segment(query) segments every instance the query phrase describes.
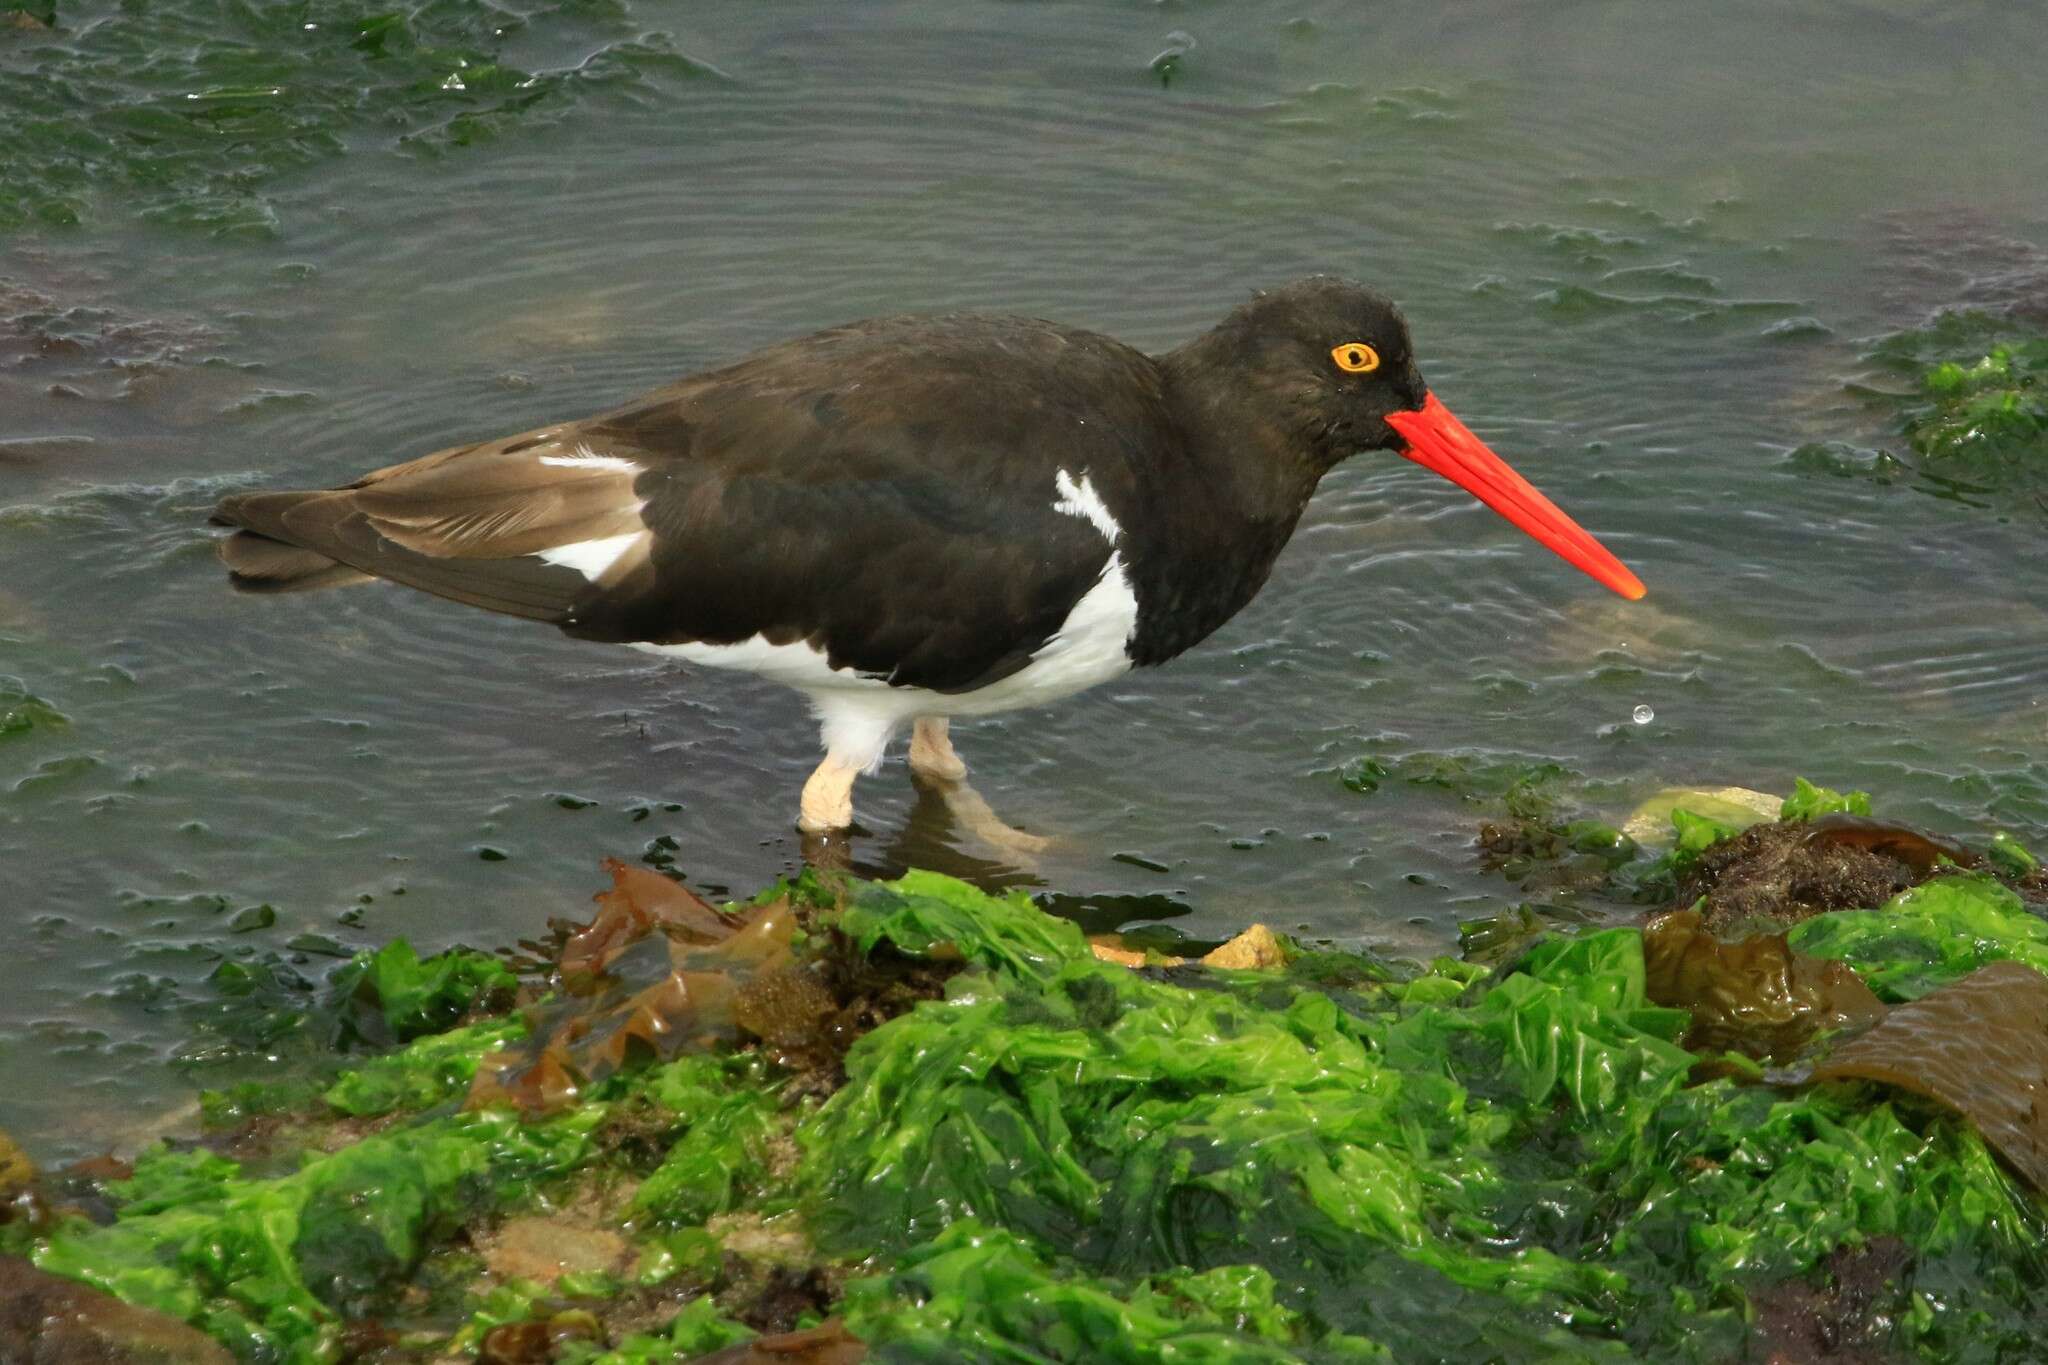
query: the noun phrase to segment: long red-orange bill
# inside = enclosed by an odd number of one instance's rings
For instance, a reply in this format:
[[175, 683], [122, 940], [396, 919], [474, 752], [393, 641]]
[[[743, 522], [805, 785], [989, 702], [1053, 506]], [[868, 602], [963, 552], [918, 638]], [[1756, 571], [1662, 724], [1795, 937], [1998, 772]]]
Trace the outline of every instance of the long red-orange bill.
[[1610, 552], [1484, 444], [1432, 394], [1427, 394], [1422, 409], [1387, 414], [1386, 423], [1409, 442], [1402, 455], [1461, 486], [1543, 545], [1608, 588], [1630, 600], [1642, 598], [1647, 591], [1639, 579]]

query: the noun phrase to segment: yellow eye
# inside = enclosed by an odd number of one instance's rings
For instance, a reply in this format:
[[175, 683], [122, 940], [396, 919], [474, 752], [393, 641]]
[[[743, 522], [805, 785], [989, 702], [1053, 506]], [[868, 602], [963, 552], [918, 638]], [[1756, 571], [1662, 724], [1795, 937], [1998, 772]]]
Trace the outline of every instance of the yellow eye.
[[1335, 347], [1331, 354], [1338, 367], [1346, 372], [1357, 373], [1368, 373], [1377, 369], [1381, 363], [1378, 353], [1370, 346], [1361, 342], [1349, 342]]

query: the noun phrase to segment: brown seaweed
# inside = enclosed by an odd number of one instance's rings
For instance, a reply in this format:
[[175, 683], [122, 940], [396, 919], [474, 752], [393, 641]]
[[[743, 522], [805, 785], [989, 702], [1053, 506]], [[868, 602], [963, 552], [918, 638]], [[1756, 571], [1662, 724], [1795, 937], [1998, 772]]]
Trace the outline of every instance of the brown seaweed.
[[855, 1038], [919, 1000], [936, 998], [957, 965], [855, 952], [826, 921], [809, 923], [802, 957], [794, 946], [811, 910], [786, 896], [725, 914], [661, 874], [606, 859], [613, 886], [593, 898], [599, 908], [588, 924], [562, 926], [547, 972], [557, 994], [531, 1012], [528, 1041], [485, 1060], [470, 1090], [470, 1106], [510, 1105], [530, 1114], [559, 1112], [618, 1070], [717, 1047], [756, 1044], [767, 1058], [794, 1074], [792, 1088], [828, 1094], [842, 1079], [840, 1063]]
[[1812, 1074], [1815, 1080], [1863, 1080], [1880, 1082], [1933, 1099], [1967, 1117], [1990, 1144], [2036, 1189], [2048, 1190], [2048, 976], [2009, 960], [1985, 965], [1963, 979], [1894, 1009], [1881, 1025], [1837, 1048]]
[[1902, 824], [1841, 812], [1822, 816], [1807, 823], [1806, 847], [1857, 848], [1907, 865], [1921, 879], [1934, 875], [1944, 861], [1962, 868], [1976, 868], [1982, 861], [1982, 856], [1958, 843]]
[[1679, 887], [1679, 903], [1690, 906], [1704, 899], [1704, 926], [1718, 932], [1746, 922], [1767, 921], [1783, 926], [1831, 910], [1872, 908], [1926, 878], [1911, 862], [1893, 852], [1894, 848], [1917, 855], [1898, 840], [1880, 841], [1840, 826], [1827, 826], [1825, 817], [1819, 822], [1798, 821], [1756, 825], [1703, 851]]
[[1657, 1004], [1689, 1009], [1694, 1017], [1682, 1044], [1693, 1051], [1737, 1051], [1756, 1058], [1782, 1060], [1792, 1058], [1819, 1033], [1867, 1027], [1885, 1018], [1886, 1008], [1846, 963], [1803, 955], [1790, 948], [1784, 934], [1762, 934], [1726, 943], [1705, 929], [1700, 913], [1687, 909], [1657, 916], [1645, 927], [1643, 941], [1648, 996]]

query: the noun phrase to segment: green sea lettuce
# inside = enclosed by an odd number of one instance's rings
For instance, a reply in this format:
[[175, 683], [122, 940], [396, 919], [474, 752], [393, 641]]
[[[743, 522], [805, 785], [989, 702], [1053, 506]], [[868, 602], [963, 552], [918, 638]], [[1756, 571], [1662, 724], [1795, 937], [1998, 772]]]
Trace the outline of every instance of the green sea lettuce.
[[205, 1153], [155, 1149], [138, 1161], [133, 1178], [112, 1188], [121, 1205], [117, 1221], [105, 1226], [69, 1221], [52, 1232], [34, 1251], [36, 1264], [200, 1326], [246, 1358], [321, 1361], [335, 1358], [343, 1317], [393, 1288], [418, 1261], [430, 1240], [480, 1212], [525, 1198], [535, 1180], [571, 1169], [590, 1156], [590, 1131], [604, 1118], [605, 1106], [593, 1104], [555, 1120], [529, 1126], [505, 1111], [467, 1112], [372, 1136], [331, 1154], [313, 1154], [292, 1174], [268, 1179], [246, 1178], [236, 1163]]
[[2015, 878], [2027, 877], [2039, 870], [2040, 860], [2021, 842], [2006, 832], [2000, 830], [1992, 839], [1987, 849], [1987, 856], [1993, 866], [2004, 875]]
[[1174, 1365], [1178, 1362], [1232, 1362], [1241, 1365], [1284, 1365], [1294, 1362], [1379, 1362], [1393, 1359], [1384, 1348], [1364, 1339], [1319, 1332], [1299, 1314], [1279, 1303], [1273, 1275], [1256, 1266], [1218, 1266], [1205, 1271], [1162, 1275], [1128, 1284], [1062, 1271], [1027, 1241], [998, 1227], [963, 1220], [901, 1258], [887, 1274], [849, 1284], [845, 1304], [849, 1327], [888, 1361], [1035, 1360], [1096, 1361], [1121, 1365]]
[[[718, 74], [611, 6], [556, 0], [513, 6], [423, 0], [401, 7], [333, 0], [277, 5], [218, 0], [165, 0], [145, 5], [36, 0], [25, 11], [57, 30], [35, 41], [10, 33], [9, 80], [0, 86], [0, 228], [76, 224], [113, 206], [149, 221], [233, 237], [275, 236], [281, 223], [268, 184], [351, 152], [380, 148], [432, 156], [560, 120], [585, 103], [640, 96]], [[575, 59], [529, 68], [514, 54], [574, 50]]]
[[1778, 817], [1782, 820], [1808, 820], [1831, 813], [1845, 813], [1867, 817], [1872, 813], [1868, 794], [1861, 791], [1840, 792], [1813, 784], [1803, 777], [1796, 777], [1794, 794], [1785, 799]]
[[1896, 412], [1899, 432], [1912, 453], [1923, 485], [1936, 495], [1973, 501], [1988, 493], [2035, 505], [2048, 485], [2048, 336], [2016, 318], [1966, 310], [1945, 313], [1930, 325], [1884, 338], [1866, 357], [1889, 381], [1881, 385], [1857, 385], [1855, 391], [1888, 404]]
[[517, 982], [508, 968], [493, 956], [458, 947], [422, 959], [406, 940], [398, 937], [374, 953], [361, 954], [335, 974], [333, 986], [337, 994], [350, 994], [375, 1007], [392, 1040], [400, 1042], [450, 1027], [468, 1011], [493, 999], [508, 1000]]
[[[1692, 1015], [1650, 1002], [1641, 933], [1619, 927], [1541, 936], [1504, 969], [1451, 961], [1404, 967], [1353, 954], [1294, 952], [1279, 970], [1132, 969], [1097, 961], [1078, 929], [1029, 904], [925, 873], [853, 888], [810, 938], [813, 950], [958, 960], [946, 992], [873, 1029], [846, 1056], [846, 1084], [821, 1105], [778, 1094], [785, 1073], [751, 1053], [715, 1052], [612, 1074], [560, 1118], [439, 1110], [512, 1019], [425, 1037], [329, 1088], [329, 1108], [390, 1117], [374, 1135], [265, 1179], [208, 1152], [155, 1151], [119, 1186], [111, 1225], [63, 1222], [34, 1245], [37, 1262], [200, 1325], [252, 1360], [336, 1361], [343, 1321], [385, 1309], [430, 1251], [462, 1225], [529, 1202], [546, 1181], [578, 1169], [635, 1182], [618, 1215], [640, 1254], [633, 1281], [668, 1293], [713, 1284], [735, 1253], [723, 1214], [805, 1232], [822, 1262], [860, 1267], [835, 1306], [879, 1361], [1636, 1361], [1727, 1361], [1749, 1349], [1753, 1295], [1878, 1238], [1898, 1238], [1908, 1255], [1878, 1312], [1896, 1349], [1943, 1361], [2020, 1358], [2038, 1335], [2033, 1306], [2047, 1281], [2040, 1203], [2012, 1181], [1967, 1122], [1860, 1082], [1796, 1088], [1700, 1078], [1702, 1056], [1681, 1046]], [[1995, 957], [2048, 961], [2048, 929], [1995, 879], [1945, 874], [1878, 911], [1823, 914], [1794, 930], [1801, 951], [1849, 960], [1892, 999], [1904, 999]], [[747, 1336], [721, 1309], [722, 1296], [691, 1299], [665, 1327], [563, 1349], [565, 1359], [639, 1365], [721, 1349]], [[448, 1349], [472, 1349], [490, 1327], [560, 1314], [562, 1293], [617, 1288], [610, 1278], [563, 1287], [505, 1283], [482, 1298]]]
[[490, 1019], [442, 1033], [422, 1037], [396, 1052], [372, 1058], [344, 1073], [322, 1093], [324, 1101], [336, 1111], [356, 1117], [375, 1117], [401, 1110], [425, 1109], [460, 1097], [467, 1090], [484, 1056], [527, 1035], [522, 1019]]
[[[1498, 978], [1453, 966], [1337, 999], [1285, 977], [1186, 972], [1136, 973], [1046, 946], [1028, 907], [927, 878], [918, 895], [951, 903], [944, 934], [906, 924], [899, 950], [934, 941], [992, 968], [862, 1040], [848, 1061], [849, 1085], [797, 1129], [806, 1159], [798, 1180], [826, 1248], [912, 1266], [985, 1267], [991, 1286], [1045, 1276], [1058, 1285], [1015, 1322], [952, 1298], [937, 1281], [882, 1279], [918, 1310], [889, 1311], [872, 1285], [850, 1296], [882, 1358], [929, 1359], [951, 1332], [976, 1343], [976, 1358], [1003, 1358], [994, 1343], [1073, 1342], [1079, 1324], [1124, 1322], [1136, 1286], [1160, 1276], [1232, 1267], [1271, 1275], [1275, 1306], [1315, 1329], [1283, 1348], [1312, 1359], [1339, 1348], [1443, 1359], [1719, 1359], [1739, 1349], [1746, 1286], [1810, 1271], [1835, 1249], [1878, 1234], [1903, 1237], [1938, 1275], [1964, 1263], [2006, 1267], [1906, 1322], [1906, 1338], [1938, 1353], [1965, 1339], [2020, 1340], [2021, 1272], [2039, 1273], [2038, 1227], [1973, 1132], [1947, 1119], [1911, 1119], [1853, 1086], [1792, 1095], [1720, 1081], [1690, 1085], [1695, 1056], [1677, 1045], [1690, 1016], [1647, 1003], [1640, 934], [1627, 928], [1546, 940]], [[1274, 1343], [1242, 1331], [1194, 1359], [1262, 1360]], [[1129, 1329], [1140, 1360], [1167, 1328], [1148, 1320]], [[1089, 1359], [1062, 1346], [1035, 1359]]]
[[636, 1192], [629, 1208], [632, 1215], [650, 1225], [694, 1225], [736, 1207], [740, 1196], [759, 1187], [766, 1172], [768, 1143], [778, 1131], [775, 1103], [759, 1075], [734, 1058], [703, 1055], [683, 1057], [667, 1065], [641, 1093], [678, 1118], [682, 1130], [671, 1138], [665, 1156]]
[[2030, 912], [2014, 891], [1986, 875], [1938, 877], [1905, 891], [1877, 909], [1830, 912], [1796, 925], [1787, 938], [1795, 949], [1814, 956], [1838, 958], [1852, 965], [1881, 998], [1894, 1001], [1913, 1000], [1997, 960], [2012, 960], [2048, 973], [2048, 921]]

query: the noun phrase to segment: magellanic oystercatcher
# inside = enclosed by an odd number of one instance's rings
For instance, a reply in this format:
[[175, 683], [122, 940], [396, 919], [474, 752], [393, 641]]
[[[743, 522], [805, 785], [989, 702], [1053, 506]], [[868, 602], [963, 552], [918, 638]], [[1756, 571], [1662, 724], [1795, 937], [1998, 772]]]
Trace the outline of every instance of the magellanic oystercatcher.
[[1157, 357], [1088, 331], [1016, 316], [907, 316], [857, 322], [770, 347], [593, 417], [439, 451], [330, 490], [244, 493], [221, 501], [215, 520], [239, 530], [220, 545], [237, 587], [286, 592], [383, 578], [463, 603], [550, 623], [572, 636], [764, 675], [807, 694], [820, 721], [825, 757], [802, 789], [799, 828], [816, 833], [852, 824], [852, 787], [906, 722], [914, 722], [909, 762], [920, 775], [953, 783], [965, 773], [947, 738], [948, 719], [1043, 704], [1180, 654], [1228, 621], [1262, 586], [1323, 474], [1354, 452], [1390, 449], [1456, 482], [1569, 562], [1629, 599], [1645, 592], [1633, 573], [1477, 439], [1423, 384], [1401, 312], [1377, 291], [1319, 276], [1257, 295], [1204, 335]]

